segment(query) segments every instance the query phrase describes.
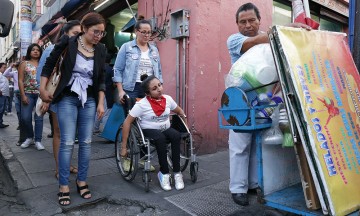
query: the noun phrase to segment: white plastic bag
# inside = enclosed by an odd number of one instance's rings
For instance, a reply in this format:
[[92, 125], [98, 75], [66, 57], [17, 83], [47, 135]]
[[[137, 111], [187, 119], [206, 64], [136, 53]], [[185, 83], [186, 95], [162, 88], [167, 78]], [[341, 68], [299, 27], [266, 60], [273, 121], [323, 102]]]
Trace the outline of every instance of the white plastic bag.
[[283, 134], [280, 129], [279, 126], [279, 107], [277, 106], [274, 111], [273, 115], [272, 116], [272, 126], [268, 129], [263, 132], [262, 137], [262, 144], [269, 145], [274, 145], [283, 144], [283, 138], [284, 140]]
[[41, 117], [42, 116], [46, 113], [43, 113], [41, 110], [41, 108], [43, 104], [43, 102], [39, 96], [36, 103], [35, 110], [36, 114]]
[[[268, 104], [278, 104], [283, 102], [279, 84], [269, 84], [279, 80], [274, 61], [270, 45], [268, 44], [260, 44], [253, 47], [244, 53], [232, 66], [228, 74], [225, 78], [225, 84], [226, 88], [231, 87], [238, 87], [246, 93], [247, 101], [252, 107], [260, 104], [264, 105], [259, 96], [264, 95], [269, 95]], [[257, 113], [257, 116], [264, 117], [271, 117], [274, 108], [269, 107]]]
[[244, 53], [232, 66], [229, 73], [225, 79], [225, 87], [240, 87], [243, 91], [250, 89], [262, 86], [278, 80], [278, 76], [276, 70], [270, 46], [269, 44], [260, 44], [253, 47]]

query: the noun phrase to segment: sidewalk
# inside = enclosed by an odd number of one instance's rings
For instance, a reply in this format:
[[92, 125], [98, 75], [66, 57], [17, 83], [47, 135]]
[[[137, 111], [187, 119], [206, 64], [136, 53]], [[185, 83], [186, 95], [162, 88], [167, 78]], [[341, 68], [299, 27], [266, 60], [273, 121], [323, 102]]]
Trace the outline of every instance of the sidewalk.
[[[33, 145], [26, 149], [22, 149], [16, 145], [19, 136], [16, 114], [4, 116], [4, 123], [11, 125], [4, 129], [0, 129], [0, 147], [2, 156], [5, 160], [5, 165], [9, 171], [18, 189], [18, 195], [34, 215], [52, 215], [77, 211], [92, 211], [95, 216], [97, 211], [102, 215], [119, 215], [119, 211], [123, 211], [125, 215], [241, 215], [245, 216], [262, 215], [265, 209], [262, 205], [256, 203], [256, 196], [250, 197], [250, 206], [244, 207], [235, 204], [228, 189], [229, 179], [229, 169], [228, 152], [224, 151], [198, 157], [199, 167], [198, 180], [195, 184], [190, 181], [189, 168], [184, 172], [185, 189], [180, 191], [173, 190], [165, 193], [160, 187], [156, 176], [159, 166], [155, 166], [157, 171], [151, 174], [150, 192], [145, 192], [140, 171], [134, 181], [130, 183], [124, 180], [118, 171], [114, 156], [114, 144], [97, 136], [93, 136], [92, 153], [87, 181], [92, 193], [92, 199], [88, 200], [82, 199], [76, 192], [75, 177], [72, 173], [70, 177], [71, 205], [67, 207], [62, 207], [57, 203], [58, 183], [55, 177], [55, 165], [52, 148], [52, 140], [45, 136], [50, 132], [49, 125], [44, 118], [43, 144], [46, 150], [38, 151]], [[78, 145], [75, 145], [72, 164], [77, 165], [77, 159]], [[102, 210], [96, 209], [101, 206]]]

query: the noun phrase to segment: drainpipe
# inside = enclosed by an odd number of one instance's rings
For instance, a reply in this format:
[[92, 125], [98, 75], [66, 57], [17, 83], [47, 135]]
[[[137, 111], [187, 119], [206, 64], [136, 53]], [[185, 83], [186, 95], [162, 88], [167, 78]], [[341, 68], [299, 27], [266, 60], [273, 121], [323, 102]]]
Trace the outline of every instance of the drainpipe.
[[184, 37], [183, 40], [183, 55], [182, 72], [182, 103], [181, 107], [185, 110], [186, 110], [186, 37]]
[[179, 45], [179, 41], [177, 38], [176, 43], [176, 103], [180, 105], [180, 77], [179, 72], [180, 62]]

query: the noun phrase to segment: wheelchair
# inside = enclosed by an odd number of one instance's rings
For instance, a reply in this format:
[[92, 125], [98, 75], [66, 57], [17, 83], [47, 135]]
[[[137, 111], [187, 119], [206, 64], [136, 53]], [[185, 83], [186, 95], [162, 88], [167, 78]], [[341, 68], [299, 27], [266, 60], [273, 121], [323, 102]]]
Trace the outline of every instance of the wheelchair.
[[[122, 132], [122, 124], [117, 130], [115, 142], [115, 156], [118, 169], [124, 179], [131, 182], [135, 178], [139, 168], [139, 161], [144, 159], [144, 167], [142, 171], [142, 179], [145, 185], [145, 191], [149, 192], [149, 184], [151, 180], [150, 176], [151, 160], [156, 154], [156, 148], [152, 145], [152, 140], [144, 136], [140, 126], [139, 119], [136, 118], [131, 126], [127, 143], [127, 156], [123, 158], [120, 154], [121, 150]], [[196, 155], [194, 154], [193, 141], [190, 131], [184, 121], [177, 114], [171, 114], [170, 119], [171, 127], [179, 131], [181, 135], [180, 152], [180, 170], [181, 172], [185, 171], [190, 161], [190, 171], [191, 181], [195, 183], [197, 181], [198, 163], [196, 160]], [[127, 115], [132, 107], [135, 103], [135, 99], [126, 97], [126, 102], [124, 107], [125, 111], [125, 115]], [[167, 159], [170, 171], [172, 169], [171, 146], [169, 142], [168, 147]], [[145, 155], [141, 157], [141, 159], [139, 155]]]

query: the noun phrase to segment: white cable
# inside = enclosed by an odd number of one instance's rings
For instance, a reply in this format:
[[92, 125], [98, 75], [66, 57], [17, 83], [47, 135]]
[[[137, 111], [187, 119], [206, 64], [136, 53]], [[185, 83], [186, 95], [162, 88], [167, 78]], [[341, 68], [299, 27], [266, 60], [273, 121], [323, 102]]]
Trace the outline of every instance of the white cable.
[[137, 20], [133, 11], [128, 1], [129, 0], [126, 0], [126, 1], [131, 12], [135, 20], [137, 21]]

